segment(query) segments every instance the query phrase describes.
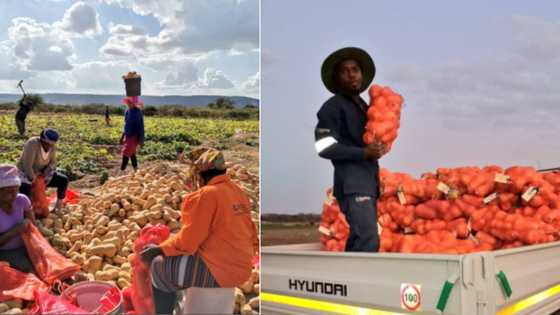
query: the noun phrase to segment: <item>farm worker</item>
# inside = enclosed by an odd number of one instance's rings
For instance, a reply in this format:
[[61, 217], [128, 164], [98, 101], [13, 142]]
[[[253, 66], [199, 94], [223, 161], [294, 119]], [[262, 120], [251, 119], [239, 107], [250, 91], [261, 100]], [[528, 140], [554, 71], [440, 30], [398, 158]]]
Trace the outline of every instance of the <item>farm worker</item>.
[[25, 94], [18, 102], [19, 109], [17, 111], [15, 116], [15, 120], [18, 131], [22, 137], [25, 133], [25, 121], [28, 114], [37, 104], [39, 100], [36, 98], [31, 98]]
[[144, 142], [144, 121], [143, 114], [141, 110], [143, 104], [139, 101], [137, 96], [123, 98], [123, 104], [129, 106], [125, 113], [125, 123], [123, 132], [121, 138], [120, 143], [123, 144], [122, 153], [122, 158], [121, 171], [125, 170], [128, 164], [129, 158], [130, 160], [134, 171], [137, 171], [138, 165], [136, 154], [137, 148], [139, 146], [143, 146]]
[[182, 163], [185, 162], [185, 157], [184, 148], [182, 147], [178, 147], [177, 150], [177, 158], [178, 162]]
[[258, 252], [259, 248], [256, 228], [251, 218], [249, 197], [227, 175], [223, 153], [214, 149], [199, 149], [190, 153], [196, 172], [200, 175], [202, 188], [186, 196], [182, 205], [181, 230], [158, 246], [152, 244], [147, 246], [142, 253], [142, 259], [147, 263], [151, 262], [151, 267], [156, 313], [171, 313], [176, 296], [176, 291], [190, 287], [235, 287], [241, 285], [250, 277], [252, 268], [251, 260]]
[[378, 161], [386, 152], [386, 148], [383, 144], [377, 143], [365, 145], [362, 138], [367, 120], [368, 104], [360, 97], [360, 93], [366, 90], [374, 78], [375, 72], [374, 62], [367, 52], [359, 48], [349, 47], [335, 51], [323, 62], [321, 72], [322, 80], [327, 89], [335, 95], [324, 103], [317, 114], [318, 120], [315, 131], [315, 147], [320, 157], [331, 160], [334, 167], [334, 186], [333, 193], [350, 226], [350, 234], [345, 250], [355, 252], [377, 252], [379, 248], [379, 240], [377, 228], [377, 214], [376, 205], [379, 194], [379, 168]]
[[56, 144], [59, 138], [59, 134], [55, 129], [47, 128], [40, 133], [40, 136], [31, 138], [25, 143], [22, 154], [18, 162], [17, 166], [20, 172], [21, 183], [20, 192], [31, 199], [32, 187], [32, 183], [39, 175], [43, 176], [47, 187], [52, 187], [57, 188], [57, 200], [55, 206], [55, 210], [61, 209], [65, 198], [69, 181], [67, 177], [60, 172], [56, 171]]
[[111, 119], [110, 118], [109, 106], [106, 106], [105, 113], [105, 117], [106, 125], [109, 126], [110, 124]]
[[21, 182], [18, 169], [14, 166], [4, 164], [0, 166], [0, 262], [8, 262], [11, 267], [26, 273], [35, 272], [20, 234], [24, 232], [29, 224], [34, 221], [34, 216], [31, 210], [31, 202], [25, 195], [18, 193]]

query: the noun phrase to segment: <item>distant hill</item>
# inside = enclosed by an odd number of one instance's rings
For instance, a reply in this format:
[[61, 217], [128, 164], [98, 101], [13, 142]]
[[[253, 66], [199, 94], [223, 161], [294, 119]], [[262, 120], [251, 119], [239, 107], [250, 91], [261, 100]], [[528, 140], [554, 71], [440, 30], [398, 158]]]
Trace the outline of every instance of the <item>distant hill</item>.
[[[152, 105], [156, 106], [165, 105], [181, 105], [187, 107], [205, 107], [210, 103], [214, 102], [218, 97], [225, 97], [233, 101], [235, 106], [240, 108], [249, 104], [259, 107], [259, 100], [254, 98], [239, 96], [219, 96], [197, 95], [191, 96], [140, 96], [145, 105]], [[121, 104], [122, 95], [106, 95], [84, 94], [70, 94], [48, 93], [40, 93], [46, 103], [65, 105], [76, 105], [99, 104], [116, 105]], [[4, 94], [0, 93], [0, 103], [15, 102], [21, 97], [21, 94]]]

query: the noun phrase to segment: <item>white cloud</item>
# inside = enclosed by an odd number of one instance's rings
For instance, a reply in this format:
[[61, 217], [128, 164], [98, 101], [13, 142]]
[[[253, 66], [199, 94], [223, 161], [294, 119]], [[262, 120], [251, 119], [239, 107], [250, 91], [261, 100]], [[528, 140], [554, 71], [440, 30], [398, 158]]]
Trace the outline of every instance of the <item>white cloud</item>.
[[75, 82], [72, 77], [71, 72], [67, 71], [52, 71], [48, 72], [36, 72], [34, 76], [25, 81], [24, 85], [25, 85], [26, 92], [37, 93], [42, 93], [46, 92], [59, 91], [63, 92], [72, 91], [75, 85]]
[[187, 85], [191, 86], [198, 81], [198, 76], [199, 70], [195, 63], [190, 61], [186, 61], [178, 66], [178, 70], [174, 72], [170, 72], [167, 76], [165, 81], [166, 85]]
[[157, 54], [158, 52], [154, 50], [156, 48], [153, 44], [153, 38], [143, 35], [137, 35], [130, 33], [129, 34], [123, 33], [114, 33], [100, 49], [101, 53], [109, 57], [114, 56], [131, 56], [135, 57], [144, 56], [148, 56], [152, 54]]
[[88, 36], [90, 37], [96, 35], [101, 34], [103, 30], [99, 19], [99, 15], [95, 8], [81, 1], [75, 3], [66, 11], [62, 20], [54, 23], [54, 26], [74, 35], [83, 36]]
[[245, 81], [241, 84], [241, 88], [249, 94], [257, 94], [259, 93], [260, 83], [260, 72], [255, 73], [257, 74], [248, 77], [246, 81]]
[[154, 55], [146, 56], [140, 60], [139, 58], [139, 63], [144, 66], [148, 67], [154, 70], [164, 71], [168, 71], [174, 69], [179, 62], [179, 61], [175, 59], [178, 56], [167, 55], [161, 54], [163, 55]]
[[146, 57], [161, 54], [162, 52], [158, 50], [157, 42], [157, 38], [147, 35], [144, 29], [132, 25], [114, 24], [110, 26], [110, 36], [107, 41], [100, 49], [101, 53], [108, 57], [121, 56]]
[[92, 90], [110, 92], [124, 92], [124, 84], [122, 80], [122, 75], [134, 69], [133, 65], [129, 63], [120, 61], [110, 61], [106, 62], [96, 61], [95, 61], [77, 65], [72, 73], [72, 77], [75, 83], [75, 88], [82, 91], [94, 91]]
[[208, 67], [201, 66], [200, 60], [186, 59], [173, 62], [169, 62], [165, 64], [160, 63], [165, 68], [169, 68], [169, 72], [164, 81], [159, 84], [163, 86], [173, 87], [187, 89], [191, 91], [197, 90], [200, 91], [205, 91], [213, 89], [232, 89], [236, 87], [233, 82], [223, 71]]
[[[128, 0], [102, 0], [106, 3], [130, 9], [137, 14], [145, 16], [150, 15], [159, 20], [161, 28], [158, 34], [149, 35], [142, 29], [130, 25], [112, 24], [109, 31], [111, 35], [100, 49], [106, 60], [115, 58], [125, 60], [132, 58], [151, 69], [164, 73], [163, 77], [156, 85], [161, 89], [179, 89], [207, 93], [212, 89], [258, 94], [258, 82], [255, 78], [233, 79], [223, 71], [230, 68], [225, 60], [235, 60], [235, 57], [253, 55], [258, 48], [258, 0], [220, 0], [212, 2], [201, 0], [190, 0], [167, 2], [163, 5], [161, 1], [149, 0], [136, 1]], [[212, 57], [217, 51], [221, 57], [216, 60]]]
[[188, 56], [172, 54], [166, 54], [164, 55], [156, 55], [149, 56], [139, 59], [139, 63], [156, 72], [167, 74], [159, 84], [161, 88], [166, 86], [173, 89], [178, 88], [203, 91], [207, 94], [209, 89], [230, 89], [235, 87], [234, 81], [222, 70], [218, 70], [214, 65], [215, 61], [210, 59], [210, 54], [204, 54], [193, 56]]
[[198, 85], [199, 88], [220, 89], [230, 89], [234, 87], [233, 83], [228, 79], [222, 71], [210, 68], [207, 68], [202, 76], [199, 80]]
[[[51, 24], [39, 22], [29, 17], [17, 17], [11, 20], [12, 24], [8, 29], [8, 39], [0, 44], [11, 49], [6, 53], [14, 57], [10, 63], [13, 69], [9, 71], [2, 71], [5, 77], [7, 72], [13, 73], [17, 70], [22, 71], [64, 71], [72, 69], [72, 61], [75, 57], [75, 49], [70, 37], [81, 36], [91, 36], [102, 33], [102, 29], [99, 19], [99, 15], [94, 8], [82, 1], [78, 1], [66, 10], [62, 19]], [[6, 61], [11, 59], [2, 59]]]
[[557, 51], [560, 50], [560, 22], [550, 22], [543, 19], [532, 16], [512, 16], [512, 22], [513, 28], [519, 45], [516, 52], [522, 57], [532, 59], [536, 62], [541, 63], [551, 61], [558, 61], [560, 57]]
[[[8, 40], [0, 43], [4, 48], [6, 54], [13, 56], [10, 63], [12, 69], [8, 71], [4, 69], [1, 74], [6, 77], [9, 73], [19, 76], [21, 72], [30, 71], [38, 72], [43, 71], [65, 71], [73, 69], [72, 62], [75, 57], [75, 48], [70, 38], [74, 36], [92, 36], [103, 32], [99, 20], [99, 15], [94, 8], [84, 2], [80, 1], [73, 4], [64, 14], [62, 19], [51, 24], [39, 22], [32, 18], [26, 17], [19, 17], [12, 19], [12, 24], [8, 29]], [[9, 47], [7, 53], [5, 47]]]
[[125, 57], [130, 56], [131, 52], [130, 50], [125, 49], [121, 47], [116, 46], [106, 45], [101, 50], [101, 52], [108, 55]]
[[500, 57], [481, 57], [474, 61], [444, 62], [435, 66], [419, 65], [403, 65], [388, 73], [389, 84], [403, 94], [407, 105], [436, 111], [442, 114], [447, 128], [471, 128], [474, 120], [477, 127], [491, 129], [499, 126], [513, 128], [525, 128], [541, 126], [553, 126], [550, 117], [560, 116], [560, 92], [556, 90], [560, 83], [560, 58], [554, 52], [560, 50], [560, 24], [532, 17], [512, 17], [515, 35], [514, 50], [496, 52]]
[[196, 65], [199, 69], [207, 65], [209, 60], [210, 54], [202, 54], [198, 55], [186, 56], [181, 54], [169, 53], [165, 53], [163, 54], [148, 54], [138, 59], [140, 65], [146, 66], [156, 71], [175, 71], [179, 70], [185, 65], [188, 67], [190, 63]]
[[183, 0], [168, 0], [164, 1], [150, 0], [101, 0], [110, 5], [117, 5], [123, 8], [128, 8], [137, 14], [143, 16], [152, 15], [158, 19], [162, 25], [168, 25], [176, 21], [176, 12], [182, 7]]
[[201, 0], [184, 1], [183, 10], [178, 14], [178, 18], [184, 20], [184, 27], [178, 32], [171, 35], [169, 41], [163, 43], [165, 46], [178, 47], [186, 53], [210, 51], [215, 50], [234, 49], [240, 51], [247, 51], [259, 46], [258, 41], [259, 31], [258, 4], [258, 0], [247, 0], [243, 1], [231, 0], [223, 0], [210, 2]]
[[108, 31], [112, 34], [117, 34], [136, 35], [145, 35], [145, 31], [141, 28], [136, 26], [130, 25], [117, 24], [115, 25], [111, 25], [110, 27], [110, 31]]
[[[152, 15], [158, 19], [162, 27], [161, 32], [156, 36], [152, 37], [145, 35], [144, 48], [149, 50], [162, 52], [177, 49], [187, 54], [204, 53], [216, 50], [233, 50], [239, 52], [246, 52], [259, 47], [259, 13], [257, 0], [218, 0], [214, 1], [196, 0], [175, 1], [171, 3], [153, 0], [134, 1], [130, 0], [103, 0], [109, 4], [114, 4], [131, 9], [139, 15]], [[114, 35], [108, 41], [113, 51], [130, 51], [130, 42], [115, 39]], [[124, 46], [119, 50], [116, 45]]]
[[[2, 86], [11, 86], [13, 80], [24, 79], [37, 90], [83, 93], [122, 93], [121, 75], [132, 69], [143, 73], [143, 94], [160, 95], [170, 93], [242, 95], [248, 93], [258, 94], [258, 78], [254, 75], [258, 56], [258, 2], [254, 0], [219, 0], [214, 5], [200, 0], [173, 0], [165, 1], [143, 0], [77, 0], [66, 2], [66, 10], [61, 12], [58, 21], [48, 23], [34, 18], [33, 12], [29, 12], [29, 17], [14, 18], [7, 32], [7, 40], [0, 42], [0, 79]], [[102, 27], [96, 7], [99, 2], [113, 4], [132, 11], [141, 16], [152, 16], [160, 22], [160, 29], [154, 34], [152, 29], [142, 23], [143, 18], [130, 22], [115, 20]], [[91, 49], [105, 29], [108, 36], [96, 55], [89, 52], [83, 53], [82, 49]]]
[[0, 60], [3, 60], [0, 64], [0, 80], [16, 80], [23, 79], [27, 78], [30, 74], [26, 71], [22, 69], [17, 60], [13, 54], [13, 49], [5, 44], [0, 44]]
[[[404, 95], [407, 106], [423, 108], [427, 111], [434, 110], [442, 114], [449, 128], [472, 128], [473, 120], [481, 128], [492, 128], [497, 124], [503, 125], [518, 126], [524, 128], [541, 120], [546, 117], [533, 114], [537, 111], [543, 111], [556, 115], [560, 114], [560, 110], [557, 106], [560, 101], [560, 94], [552, 87], [560, 85], [559, 67], [556, 71], [547, 72], [536, 70], [532, 72], [519, 72], [515, 66], [503, 67], [499, 61], [485, 60], [479, 60], [477, 64], [468, 64], [456, 65], [444, 64], [433, 68], [421, 67], [417, 70], [402, 72], [397, 71], [394, 75], [389, 76], [391, 86]], [[408, 71], [417, 67], [409, 66]]]
[[9, 40], [3, 44], [13, 47], [13, 51], [19, 65], [24, 69], [34, 71], [69, 70], [73, 67], [70, 61], [74, 53], [74, 48], [72, 42], [61, 34], [57, 29], [46, 23], [40, 23], [30, 18], [14, 18], [8, 30], [8, 34]]

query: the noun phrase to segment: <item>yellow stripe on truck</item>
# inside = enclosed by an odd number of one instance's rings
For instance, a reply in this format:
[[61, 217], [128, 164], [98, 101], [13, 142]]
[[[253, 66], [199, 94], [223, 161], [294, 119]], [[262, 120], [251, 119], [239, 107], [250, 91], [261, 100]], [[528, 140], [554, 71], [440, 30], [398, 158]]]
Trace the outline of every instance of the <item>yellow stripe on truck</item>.
[[295, 297], [261, 292], [261, 301], [269, 302], [303, 308], [317, 311], [332, 312], [341, 314], [362, 315], [405, 315], [405, 314], [372, 309], [347, 305], [304, 298]]
[[[316, 300], [261, 292], [261, 300], [264, 301], [270, 302], [319, 311], [331, 312], [343, 314], [362, 315], [405, 315], [405, 314], [372, 309]], [[512, 315], [520, 312], [545, 300], [556, 295], [560, 294], [560, 284], [559, 284], [529, 297], [528, 297], [498, 311], [496, 315]]]
[[543, 301], [546, 299], [551, 297], [560, 293], [560, 284], [559, 284], [522, 300], [512, 305], [502, 309], [497, 312], [497, 315], [506, 315], [515, 314], [534, 305]]

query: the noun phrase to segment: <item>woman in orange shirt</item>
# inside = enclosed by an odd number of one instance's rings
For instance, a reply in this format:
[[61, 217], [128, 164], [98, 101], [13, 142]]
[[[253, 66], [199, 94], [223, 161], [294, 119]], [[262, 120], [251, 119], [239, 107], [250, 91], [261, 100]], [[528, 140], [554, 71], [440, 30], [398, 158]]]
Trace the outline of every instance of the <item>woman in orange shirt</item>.
[[151, 265], [152, 280], [156, 313], [171, 313], [175, 304], [176, 291], [192, 287], [235, 287], [245, 282], [250, 277], [252, 268], [251, 261], [254, 255], [258, 253], [258, 241], [256, 228], [251, 218], [249, 197], [227, 175], [223, 153], [214, 149], [201, 149], [191, 153], [191, 157], [194, 161], [194, 168], [202, 179], [202, 188], [186, 196], [182, 205], [181, 230], [159, 245], [148, 245], [142, 253], [142, 259]]

